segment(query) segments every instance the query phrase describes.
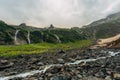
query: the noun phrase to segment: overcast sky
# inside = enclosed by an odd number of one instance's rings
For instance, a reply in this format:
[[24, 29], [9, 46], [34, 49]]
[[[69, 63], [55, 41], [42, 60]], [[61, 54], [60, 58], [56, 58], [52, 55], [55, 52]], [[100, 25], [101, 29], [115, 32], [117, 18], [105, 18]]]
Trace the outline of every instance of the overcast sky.
[[51, 25], [49, 24], [54, 24], [55, 26], [64, 27], [73, 27], [77, 26], [80, 27], [83, 25], [88, 24], [95, 20], [97, 20], [101, 18], [103, 18], [109, 14], [114, 13], [120, 11], [120, 0], [0, 0], [0, 19], [8, 23], [9, 24], [16, 24], [25, 23], [28, 25], [40, 27], [45, 27]]

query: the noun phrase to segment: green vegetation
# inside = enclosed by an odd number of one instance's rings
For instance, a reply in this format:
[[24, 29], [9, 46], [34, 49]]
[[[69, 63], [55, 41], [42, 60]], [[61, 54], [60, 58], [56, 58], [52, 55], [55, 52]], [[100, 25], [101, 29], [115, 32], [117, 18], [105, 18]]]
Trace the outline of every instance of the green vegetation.
[[7, 46], [0, 46], [0, 56], [5, 57], [13, 57], [24, 54], [40, 54], [46, 52], [53, 52], [60, 49], [66, 50], [75, 49], [79, 49], [83, 47], [85, 47], [91, 44], [91, 41], [89, 40], [82, 40], [80, 41], [72, 42], [59, 44], [45, 43], [33, 44], [27, 45], [29, 44], [24, 45], [20, 45], [12, 46], [14, 45], [10, 46], [6, 45]]

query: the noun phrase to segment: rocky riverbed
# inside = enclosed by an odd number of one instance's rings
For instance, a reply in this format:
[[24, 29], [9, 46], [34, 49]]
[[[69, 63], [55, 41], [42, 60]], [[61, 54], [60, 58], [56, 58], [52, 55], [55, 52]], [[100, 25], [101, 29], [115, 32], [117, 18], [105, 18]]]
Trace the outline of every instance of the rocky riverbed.
[[21, 55], [17, 57], [13, 58], [0, 58], [0, 80], [120, 80], [120, 50], [118, 49], [97, 49], [89, 50], [91, 49], [84, 50], [80, 49], [82, 50], [72, 50], [68, 51], [58, 50], [58, 52], [54, 53], [46, 53], [39, 55]]

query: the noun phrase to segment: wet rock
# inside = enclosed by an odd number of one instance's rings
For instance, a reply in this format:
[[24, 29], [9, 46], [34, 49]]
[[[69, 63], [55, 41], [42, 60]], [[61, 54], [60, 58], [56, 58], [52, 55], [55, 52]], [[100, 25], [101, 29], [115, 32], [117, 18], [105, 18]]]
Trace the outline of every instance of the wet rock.
[[39, 61], [35, 58], [32, 58], [30, 62], [28, 63], [33, 64], [39, 63], [37, 62]]
[[112, 80], [110, 76], [106, 76], [105, 79], [106, 80]]
[[9, 75], [13, 75], [17, 74], [17, 72], [10, 72]]
[[53, 77], [49, 80], [69, 80], [73, 79], [69, 76], [56, 76], [54, 77]]
[[9, 63], [5, 63], [5, 66], [4, 64], [0, 66], [0, 71], [4, 70], [4, 69], [12, 67], [12, 66], [15, 64], [11, 62]]
[[31, 77], [29, 78], [21, 79], [24, 80], [39, 80], [33, 77]]
[[120, 71], [120, 66], [116, 66], [116, 70], [119, 71]]
[[37, 65], [38, 66], [42, 66], [45, 65], [41, 62], [38, 62]]
[[100, 78], [104, 78], [105, 76], [105, 74], [101, 71], [97, 73], [96, 72], [95, 76]]
[[1, 60], [0, 63], [3, 64], [7, 64], [8, 62], [8, 60]]
[[67, 56], [67, 54], [63, 54], [62, 57], [62, 58], [66, 58]]
[[60, 64], [64, 64], [65, 63], [63, 59], [57, 59]]
[[11, 80], [22, 80], [24, 78], [16, 77], [18, 78], [8, 79]]
[[105, 80], [103, 79], [91, 76], [87, 77], [86, 77], [80, 80]]
[[63, 50], [61, 50], [57, 53], [64, 54], [66, 52]]
[[61, 71], [61, 67], [54, 67], [51, 69], [51, 73], [54, 74], [59, 73]]
[[75, 62], [75, 59], [71, 58], [68, 59], [72, 62]]
[[78, 78], [82, 78], [82, 75], [78, 74], [77, 76]]

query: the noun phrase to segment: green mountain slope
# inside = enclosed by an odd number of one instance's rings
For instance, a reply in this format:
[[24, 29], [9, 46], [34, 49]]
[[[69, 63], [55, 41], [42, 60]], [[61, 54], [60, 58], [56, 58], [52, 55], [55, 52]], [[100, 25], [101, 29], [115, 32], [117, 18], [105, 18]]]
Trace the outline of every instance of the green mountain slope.
[[100, 38], [104, 38], [113, 36], [120, 33], [120, 12], [117, 13], [113, 14], [112, 14], [103, 19], [96, 21], [88, 25], [83, 27], [82, 29], [84, 33], [82, 34], [86, 34], [90, 37], [88, 38], [96, 38], [94, 39]]
[[9, 45], [16, 44], [21, 44], [36, 43], [46, 42], [55, 43], [59, 43], [74, 42], [74, 41], [86, 39], [85, 37], [80, 35], [77, 31], [70, 29], [66, 29], [54, 28], [53, 25], [48, 28], [37, 28], [29, 26], [28, 26], [24, 23], [23, 23], [20, 25], [19, 26], [15, 25], [8, 25], [2, 21], [0, 23], [0, 44], [11, 44]]

